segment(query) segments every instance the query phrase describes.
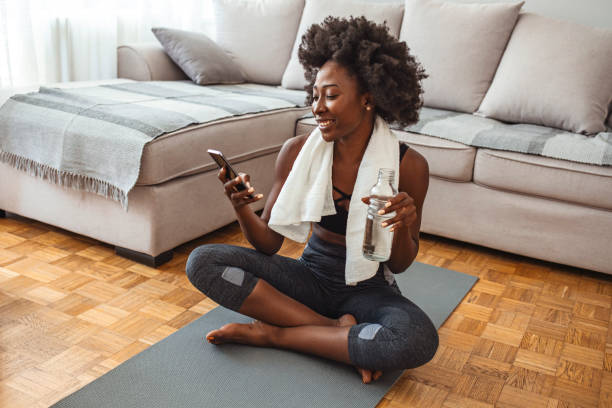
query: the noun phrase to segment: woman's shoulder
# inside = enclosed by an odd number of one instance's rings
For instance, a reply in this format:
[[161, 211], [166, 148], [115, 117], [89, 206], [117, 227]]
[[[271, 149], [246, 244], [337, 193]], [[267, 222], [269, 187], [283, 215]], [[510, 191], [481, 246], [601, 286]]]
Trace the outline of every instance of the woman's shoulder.
[[282, 149], [289, 153], [293, 153], [297, 156], [309, 136], [309, 133], [305, 133], [307, 134], [298, 135], [289, 139], [284, 142]]
[[426, 190], [429, 180], [429, 168], [428, 163], [424, 156], [412, 148], [408, 148], [401, 161], [400, 166], [400, 179], [399, 177], [400, 190], [407, 191], [416, 188], [421, 190], [424, 186]]
[[303, 134], [291, 138], [285, 141], [279, 153], [277, 160], [276, 169], [279, 174], [289, 175], [288, 174], [304, 144], [308, 138], [309, 134]]
[[400, 173], [405, 169], [425, 171], [428, 170], [428, 163], [424, 156], [414, 149], [409, 147], [407, 144], [403, 144], [406, 146], [405, 152], [400, 163]]

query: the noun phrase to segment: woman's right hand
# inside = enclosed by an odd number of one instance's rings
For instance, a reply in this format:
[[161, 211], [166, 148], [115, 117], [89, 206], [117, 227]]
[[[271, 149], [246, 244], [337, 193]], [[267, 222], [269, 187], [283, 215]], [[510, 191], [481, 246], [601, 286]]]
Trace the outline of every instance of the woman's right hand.
[[[226, 196], [230, 199], [233, 207], [237, 210], [242, 207], [251, 203], [258, 201], [263, 198], [263, 194], [254, 194], [255, 190], [250, 184], [250, 176], [244, 173], [240, 173], [239, 176], [233, 179], [226, 181], [226, 170], [224, 166], [223, 168], [219, 170], [218, 175], [219, 180], [224, 183], [224, 188]], [[237, 190], [237, 186], [242, 181], [247, 187], [247, 189], [240, 191]]]

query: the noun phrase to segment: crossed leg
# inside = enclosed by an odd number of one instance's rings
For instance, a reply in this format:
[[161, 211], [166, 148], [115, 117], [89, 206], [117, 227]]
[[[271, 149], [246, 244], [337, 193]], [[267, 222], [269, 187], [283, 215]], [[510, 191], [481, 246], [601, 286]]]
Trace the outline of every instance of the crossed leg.
[[[351, 365], [348, 348], [348, 332], [356, 322], [352, 315], [347, 314], [334, 318], [322, 314], [312, 309], [324, 310], [324, 289], [308, 269], [298, 261], [280, 256], [269, 257], [249, 249], [224, 245], [210, 245], [195, 249], [188, 261], [187, 272], [192, 283], [214, 300], [226, 307], [240, 305], [237, 312], [258, 319], [250, 324], [230, 323], [207, 334], [206, 339], [213, 344], [233, 342], [268, 347], [283, 348], [321, 356]], [[378, 379], [382, 373], [359, 368], [364, 383]], [[245, 288], [242, 298], [234, 293], [224, 296], [223, 292], [239, 290]], [[234, 299], [230, 306], [224, 302], [227, 297]]]

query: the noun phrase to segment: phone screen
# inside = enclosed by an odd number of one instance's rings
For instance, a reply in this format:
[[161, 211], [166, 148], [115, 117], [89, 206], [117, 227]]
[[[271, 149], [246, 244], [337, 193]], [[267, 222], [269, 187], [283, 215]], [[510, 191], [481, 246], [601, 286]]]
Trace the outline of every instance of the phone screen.
[[[225, 168], [227, 173], [225, 174], [226, 180], [230, 180], [237, 177], [238, 173], [234, 170], [221, 152], [217, 150], [210, 149], [206, 150], [216, 163], [220, 169]], [[235, 188], [239, 191], [247, 190], [247, 186], [242, 182], [238, 183]], [[248, 196], [252, 199], [252, 194]]]
[[226, 171], [226, 179], [229, 180], [238, 176], [231, 166], [220, 152], [217, 155], [216, 152], [211, 152], [209, 149], [209, 153], [220, 169], [225, 167]]

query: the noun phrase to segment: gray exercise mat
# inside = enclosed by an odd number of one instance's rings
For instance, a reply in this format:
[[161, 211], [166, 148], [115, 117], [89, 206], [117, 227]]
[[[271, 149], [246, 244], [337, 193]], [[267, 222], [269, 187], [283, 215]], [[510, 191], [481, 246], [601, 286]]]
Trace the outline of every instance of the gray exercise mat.
[[[78, 407], [165, 408], [207, 407], [224, 408], [255, 407], [277, 407], [298, 408], [309, 407], [345, 408], [374, 407], [386, 393], [400, 375], [401, 371], [385, 372], [378, 381], [365, 385], [353, 367], [316, 357], [289, 351], [230, 344], [214, 346], [203, 340], [206, 333], [229, 322], [250, 322], [252, 319], [222, 307], [218, 307], [170, 336], [140, 353], [91, 383], [52, 406], [58, 408]], [[475, 283], [476, 277], [421, 263], [415, 262], [406, 272], [395, 276], [402, 293], [422, 308], [439, 328]]]

